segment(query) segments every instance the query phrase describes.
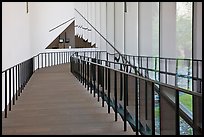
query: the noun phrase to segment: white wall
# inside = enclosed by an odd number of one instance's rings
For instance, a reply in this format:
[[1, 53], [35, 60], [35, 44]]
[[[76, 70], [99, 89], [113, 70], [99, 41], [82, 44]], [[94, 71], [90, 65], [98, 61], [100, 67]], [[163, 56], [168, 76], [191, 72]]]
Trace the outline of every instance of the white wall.
[[[73, 2], [60, 3], [54, 2], [28, 2], [28, 8], [29, 10], [27, 14], [26, 7], [26, 2], [3, 2], [2, 5], [2, 71], [26, 60], [41, 52], [44, 52], [46, 47], [68, 26], [71, 22], [68, 23], [50, 33], [49, 30], [66, 21], [74, 17], [74, 6]], [[2, 73], [2, 112], [4, 109], [4, 103], [5, 89], [4, 85], [5, 83], [4, 81], [5, 77]], [[12, 85], [11, 87], [12, 91], [13, 89]], [[16, 74], [16, 72], [13, 73]], [[9, 101], [6, 102], [9, 103]]]
[[[107, 7], [106, 6], [106, 2], [101, 2], [100, 7], [100, 22], [101, 20], [100, 28], [100, 32], [104, 38], [105, 37], [106, 37], [107, 32], [106, 29], [106, 11]], [[106, 41], [105, 43], [104, 39], [101, 38], [100, 41], [100, 49], [102, 50], [106, 50]]]
[[4, 70], [26, 60], [31, 57], [31, 50], [29, 32], [29, 14], [26, 13], [26, 2], [3, 2], [2, 5], [2, 70]]
[[127, 12], [125, 14], [125, 47], [124, 51], [125, 49], [125, 54], [136, 55], [134, 56], [138, 55], [138, 2], [127, 2]]
[[195, 18], [194, 23], [194, 57], [192, 58], [197, 59], [201, 59], [202, 61], [202, 3], [200, 2], [195, 2], [194, 17]]
[[[106, 28], [107, 26], [106, 31], [106, 38], [114, 47], [115, 43], [115, 35], [114, 30], [115, 32], [114, 26], [115, 22], [114, 13], [114, 7], [115, 9], [114, 4], [114, 2], [107, 2], [106, 15]], [[112, 54], [114, 53], [114, 49], [107, 43], [106, 48], [107, 52], [111, 53]]]
[[139, 17], [138, 22], [139, 20], [139, 27], [138, 25], [139, 29], [139, 55], [142, 56], [152, 56], [152, 3], [150, 2], [140, 2], [139, 5]]
[[29, 2], [30, 26], [31, 25], [30, 31], [32, 51], [32, 55], [35, 55], [39, 53], [39, 52], [43, 52], [48, 45], [66, 28], [68, 27], [71, 22], [71, 21], [51, 32], [49, 32], [49, 30], [74, 17], [74, 2]]
[[174, 2], [161, 2], [161, 6], [160, 11], [161, 15], [160, 16], [160, 36], [161, 48], [161, 52], [160, 50], [161, 57], [171, 58], [171, 57], [175, 58], [176, 56], [176, 22], [176, 3]]
[[[26, 13], [26, 2], [3, 2], [2, 5], [2, 71], [7, 69], [28, 59], [31, 58], [31, 48], [30, 44], [29, 27], [29, 14]], [[4, 110], [5, 102], [5, 73], [2, 73], [2, 111]], [[8, 96], [7, 97], [7, 106], [9, 102], [9, 96]], [[8, 90], [7, 91], [7, 96], [9, 91], [9, 87], [7, 86]], [[13, 70], [11, 70], [11, 75], [13, 75]], [[9, 77], [7, 72], [7, 82]], [[14, 77], [16, 73], [16, 71], [15, 70], [14, 73]], [[13, 87], [11, 87], [11, 91], [13, 91]], [[13, 78], [16, 79], [16, 77]], [[10, 80], [13, 81], [13, 79]]]
[[119, 52], [123, 54], [124, 52], [124, 2], [115, 2], [115, 47]]

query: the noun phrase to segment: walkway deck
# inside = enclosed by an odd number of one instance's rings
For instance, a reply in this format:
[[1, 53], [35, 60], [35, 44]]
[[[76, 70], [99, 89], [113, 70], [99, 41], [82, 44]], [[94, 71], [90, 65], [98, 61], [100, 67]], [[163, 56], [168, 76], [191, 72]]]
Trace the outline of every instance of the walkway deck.
[[110, 114], [107, 113], [107, 106], [103, 107], [101, 106], [101, 102], [97, 102], [97, 97], [94, 98], [71, 73], [68, 64], [65, 64], [56, 66], [40, 69], [35, 72], [26, 86], [23, 92], [17, 101], [15, 106], [12, 106], [12, 111], [8, 112], [8, 118], [2, 118], [2, 134], [23, 135], [79, 135], [79, 134], [86, 135], [99, 135], [103, 134], [108, 135], [114, 134], [118, 135], [131, 134], [135, 134], [132, 130], [128, 124], [128, 131], [123, 131], [123, 121], [118, 114], [118, 120], [116, 123], [114, 120], [114, 113], [112, 109]]

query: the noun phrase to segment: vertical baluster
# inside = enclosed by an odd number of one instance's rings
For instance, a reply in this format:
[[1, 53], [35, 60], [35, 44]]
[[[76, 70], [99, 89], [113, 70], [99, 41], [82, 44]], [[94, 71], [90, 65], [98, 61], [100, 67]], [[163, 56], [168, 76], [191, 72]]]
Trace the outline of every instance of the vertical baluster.
[[136, 130], [135, 131], [137, 136], [138, 134], [138, 79], [139, 78], [135, 77], [135, 126]]
[[180, 91], [176, 90], [175, 102], [176, 108], [176, 135], [180, 135], [180, 120], [179, 107], [179, 92]]
[[15, 69], [16, 67], [16, 74], [15, 72], [16, 76], [15, 84], [16, 86], [16, 100], [18, 100], [18, 83], [17, 85], [18, 81], [17, 79], [18, 77], [18, 72], [17, 74], [18, 65], [16, 65]]
[[104, 92], [104, 69], [105, 68], [101, 67], [102, 71], [102, 107], [104, 107], [104, 95], [105, 97]]
[[108, 69], [108, 113], [110, 113], [110, 69]]
[[128, 83], [127, 80], [127, 76], [128, 75], [124, 74], [124, 131], [127, 131], [127, 112], [126, 108], [127, 104], [127, 94], [126, 93], [128, 89], [128, 85], [127, 87]]
[[93, 72], [93, 76], [94, 88], [94, 95], [93, 95], [95, 98], [96, 88], [96, 66], [97, 65], [93, 64], [93, 70], [94, 68]]
[[14, 68], [16, 67], [13, 67], [12, 69], [13, 71], [12, 75], [13, 73], [13, 83], [12, 81], [13, 85], [13, 105], [15, 105], [15, 87], [14, 82], [15, 84], [14, 72]]
[[152, 113], [151, 111], [152, 115], [152, 120], [151, 118], [152, 122], [151, 120], [152, 124], [152, 135], [155, 135], [155, 106], [154, 93], [154, 84], [152, 81], [152, 94], [151, 95], [152, 99], [151, 97], [152, 103], [151, 101], [152, 107], [151, 105], [152, 109]]
[[11, 97], [11, 67], [9, 70], [9, 111], [11, 111], [11, 106], [12, 102]]
[[97, 81], [97, 88], [98, 86], [97, 90], [98, 98], [97, 97], [99, 103], [99, 87], [100, 89], [99, 84], [99, 80], [100, 82], [99, 77], [99, 64], [97, 67], [97, 76], [98, 74]]
[[114, 71], [114, 93], [115, 103], [114, 101], [115, 105], [115, 121], [117, 121], [117, 73], [118, 72]]
[[5, 113], [5, 118], [7, 118], [7, 71], [5, 71], [5, 111], [4, 109]]

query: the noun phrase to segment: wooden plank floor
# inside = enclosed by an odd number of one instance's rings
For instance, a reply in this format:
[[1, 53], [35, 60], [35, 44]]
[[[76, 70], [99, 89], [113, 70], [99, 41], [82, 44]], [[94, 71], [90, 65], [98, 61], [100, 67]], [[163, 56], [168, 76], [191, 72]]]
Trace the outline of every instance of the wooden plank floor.
[[130, 126], [128, 125], [127, 131], [123, 131], [123, 121], [118, 114], [118, 122], [114, 121], [114, 113], [112, 109], [110, 114], [107, 113], [107, 106], [105, 102], [105, 107], [101, 107], [101, 98], [99, 103], [97, 100], [97, 96], [94, 98], [85, 88], [71, 73], [69, 68], [69, 64], [61, 65], [45, 68], [38, 70], [35, 72], [26, 86], [23, 92], [17, 101], [15, 106], [12, 106], [12, 111], [8, 112], [8, 118], [2, 118], [2, 134], [5, 135], [11, 134], [12, 135], [80, 135], [78, 134], [87, 135], [100, 135], [102, 134], [109, 135], [113, 134], [118, 135], [131, 134], [135, 134], [132, 130]]

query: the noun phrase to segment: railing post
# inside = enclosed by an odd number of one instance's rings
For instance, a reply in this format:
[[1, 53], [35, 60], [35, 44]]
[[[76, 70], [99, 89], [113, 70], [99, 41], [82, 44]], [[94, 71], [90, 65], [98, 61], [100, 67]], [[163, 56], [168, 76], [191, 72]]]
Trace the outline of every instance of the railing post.
[[82, 74], [83, 78], [83, 85], [85, 85], [85, 61], [83, 60], [82, 62], [83, 66], [83, 76]]
[[[125, 77], [127, 77], [126, 80], [127, 84], [126, 87], [127, 85], [126, 89], [127, 88], [126, 92], [127, 96], [126, 94], [127, 105], [126, 103], [127, 107], [129, 103], [127, 102], [129, 102], [128, 97], [128, 76]], [[128, 64], [126, 67], [126, 71], [128, 74]]]
[[20, 83], [21, 85], [20, 80], [20, 64], [18, 64], [18, 96], [20, 96], [20, 92], [21, 88]]
[[108, 113], [110, 113], [110, 69], [108, 69]]
[[87, 80], [86, 75], [87, 73], [86, 72], [87, 64], [86, 66], [86, 61], [83, 62], [85, 63], [84, 66], [85, 64], [84, 69], [84, 74], [85, 72], [84, 76], [85, 84], [85, 89], [87, 85]]
[[50, 65], [50, 51], [48, 54], [48, 68]]
[[50, 53], [51, 55], [50, 66], [52, 66], [52, 52]]
[[92, 67], [93, 67], [91, 63], [90, 64], [90, 92], [92, 95], [92, 88], [93, 90], [92, 85], [92, 71], [93, 71]]
[[115, 105], [115, 121], [117, 121], [117, 73], [118, 72], [114, 71], [114, 89], [115, 103], [114, 101]]
[[[107, 68], [105, 68], [105, 90], [107, 90]], [[108, 61], [109, 57], [108, 59], [108, 53], [106, 53], [106, 57], [105, 66], [108, 66]]]
[[56, 65], [58, 65], [58, 51], [56, 54]]
[[56, 65], [56, 52], [54, 52], [54, 65]]
[[175, 100], [176, 110], [176, 123], [175, 121], [176, 125], [176, 135], [180, 135], [180, 120], [179, 107], [179, 92], [180, 91], [176, 90]]
[[136, 130], [135, 131], [137, 136], [138, 134], [138, 79], [139, 78], [135, 77], [135, 126]]
[[165, 59], [165, 73], [166, 71], [165, 78], [165, 83], [167, 84], [168, 83], [167, 80], [167, 59]]
[[13, 85], [13, 105], [15, 105], [15, 84], [14, 86], [15, 81], [14, 78], [15, 80], [14, 75], [14, 68], [16, 67], [13, 67], [13, 74], [12, 72], [13, 76], [13, 83], [12, 81]]
[[[81, 62], [79, 65], [79, 69], [80, 75], [79, 76], [79, 80], [82, 84], [83, 80], [82, 75], [83, 71], [82, 73], [83, 70], [82, 69], [82, 64]], [[82, 62], [81, 57], [80, 60]]]
[[41, 66], [42, 64], [41, 68], [43, 68], [43, 52], [41, 55]]
[[4, 109], [5, 113], [5, 118], [7, 118], [7, 71], [5, 71], [5, 111]]
[[[122, 95], [123, 91], [123, 84], [122, 73], [120, 73], [120, 101], [122, 101], [122, 97], [123, 93]], [[122, 64], [120, 64], [120, 71], [122, 71]]]
[[11, 95], [11, 67], [9, 70], [9, 111], [11, 111], [11, 102], [12, 104]]
[[93, 64], [93, 70], [94, 68], [93, 72], [93, 76], [94, 88], [94, 96], [95, 98], [96, 88], [96, 66], [97, 65]]
[[16, 83], [15, 81], [16, 89], [16, 100], [18, 100], [18, 87], [17, 82], [18, 84], [17, 77], [18, 79], [17, 75], [18, 77], [17, 69], [18, 65], [14, 68], [16, 68], [16, 74], [15, 72], [16, 76]]
[[87, 62], [87, 90], [89, 90], [89, 71], [90, 73], [89, 66], [89, 62]]
[[41, 54], [38, 54], [38, 70], [39, 68], [39, 55]]
[[104, 92], [104, 69], [105, 68], [101, 67], [102, 71], [102, 107], [104, 107], [104, 95], [105, 97]]
[[126, 93], [128, 89], [127, 85], [128, 85], [127, 79], [127, 75], [125, 73], [124, 75], [124, 131], [127, 131], [127, 112], [126, 108], [127, 104], [127, 94]]
[[97, 90], [98, 98], [98, 103], [99, 101], [99, 87], [100, 89], [99, 84], [99, 80], [100, 82], [99, 77], [99, 68], [100, 66], [98, 64], [97, 69], [97, 76], [98, 74], [97, 81], [97, 88], [98, 86]]
[[152, 116], [152, 120], [151, 118], [152, 122], [151, 120], [152, 123], [151, 127], [152, 125], [152, 135], [155, 135], [155, 107], [154, 94], [154, 84], [152, 81], [152, 88], [150, 89], [152, 89], [151, 93], [152, 91], [151, 98], [152, 96], [151, 101], [152, 99], [151, 106], [152, 104], [151, 108], [152, 106], [152, 112], [151, 110]]

